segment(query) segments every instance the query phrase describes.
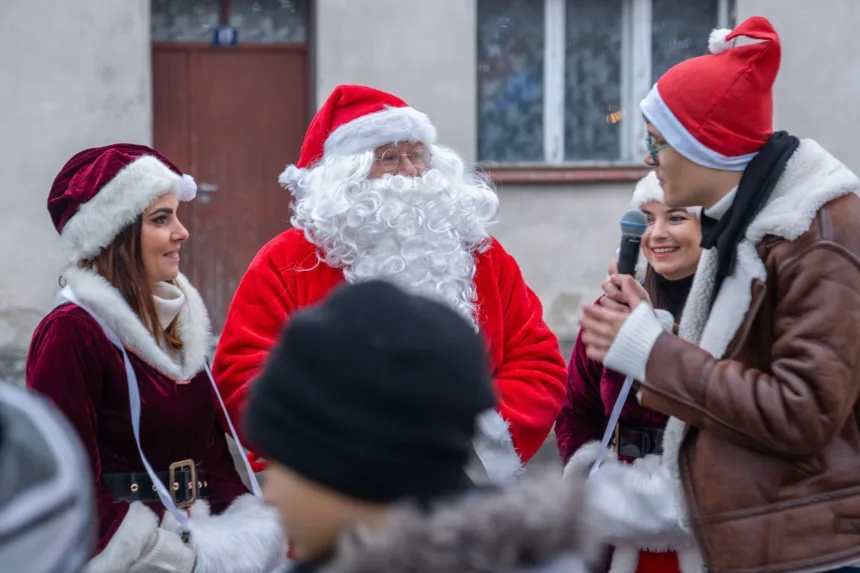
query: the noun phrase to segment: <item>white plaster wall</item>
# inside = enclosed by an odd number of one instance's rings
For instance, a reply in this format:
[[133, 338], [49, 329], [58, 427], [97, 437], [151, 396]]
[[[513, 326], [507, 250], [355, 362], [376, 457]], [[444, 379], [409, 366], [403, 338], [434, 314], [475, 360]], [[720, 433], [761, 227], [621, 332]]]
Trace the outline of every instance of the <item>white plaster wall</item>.
[[860, 26], [860, 3], [856, 0], [818, 0], [811, 2], [796, 0], [737, 0], [738, 23], [753, 15], [766, 16], [780, 35], [782, 50], [782, 64], [774, 89], [776, 129], [785, 129], [800, 137], [812, 137], [855, 172], [860, 173], [860, 104], [860, 52], [858, 48], [857, 31]]
[[149, 143], [151, 138], [149, 0], [106, 1], [102, 0], [1, 0], [0, 11], [0, 170], [3, 174], [0, 199], [5, 211], [0, 230], [0, 365], [24, 354], [34, 327], [50, 308], [63, 262], [55, 232], [45, 205], [53, 178], [71, 155], [82, 149], [118, 141]]
[[578, 328], [577, 320], [581, 303], [594, 301], [601, 292], [600, 287], [620, 240], [619, 219], [629, 208], [633, 184], [508, 186], [500, 187], [501, 211], [500, 222], [493, 234], [518, 261], [526, 280], [539, 296], [544, 306], [544, 316], [565, 347], [575, 339]]
[[368, 85], [395, 94], [412, 106], [428, 114], [438, 129], [440, 142], [455, 148], [469, 160], [474, 160], [477, 148], [476, 119], [477, 68], [476, 63], [476, 22], [477, 12], [475, 0], [316, 0], [315, 36], [315, 91], [317, 106], [321, 105], [338, 84], [354, 83]]

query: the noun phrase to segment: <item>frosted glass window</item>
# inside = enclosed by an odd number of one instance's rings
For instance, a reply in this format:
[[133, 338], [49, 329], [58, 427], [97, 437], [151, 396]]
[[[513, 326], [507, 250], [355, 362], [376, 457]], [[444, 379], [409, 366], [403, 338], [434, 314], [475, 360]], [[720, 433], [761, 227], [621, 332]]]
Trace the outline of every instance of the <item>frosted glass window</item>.
[[152, 0], [151, 9], [151, 26], [152, 42], [211, 42], [219, 21], [219, 2], [215, 0]]
[[718, 0], [652, 0], [652, 83], [670, 68], [681, 61], [708, 53], [708, 36], [715, 27], [718, 17]]
[[607, 122], [607, 117], [621, 107], [621, 0], [568, 0], [566, 7], [565, 88], [565, 159], [570, 161], [585, 160], [616, 160], [620, 154], [620, 124]]
[[639, 162], [643, 136], [638, 104], [659, 76], [679, 61], [707, 53], [707, 37], [722, 17], [731, 20], [732, 0], [478, 0], [477, 82], [478, 86], [478, 160], [495, 163], [546, 163], [626, 161]]
[[[303, 43], [307, 41], [308, 0], [229, 0], [229, 24], [237, 29], [238, 43]], [[220, 0], [152, 0], [151, 26], [153, 42], [211, 42], [220, 21]]]
[[303, 43], [307, 41], [308, 0], [230, 0], [230, 25], [237, 27], [239, 42], [272, 43]]
[[478, 61], [478, 154], [481, 161], [506, 162], [543, 161], [544, 155], [543, 147], [544, 13], [542, 0], [479, 0]]

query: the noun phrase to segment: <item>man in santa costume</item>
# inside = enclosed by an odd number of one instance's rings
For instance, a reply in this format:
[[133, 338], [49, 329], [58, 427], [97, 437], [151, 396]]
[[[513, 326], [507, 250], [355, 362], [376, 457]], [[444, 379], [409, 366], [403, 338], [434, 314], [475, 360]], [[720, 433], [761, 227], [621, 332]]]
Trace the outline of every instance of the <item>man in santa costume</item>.
[[[772, 89], [780, 63], [780, 38], [766, 18], [752, 17], [733, 30], [715, 30], [710, 39], [711, 54], [681, 62], [663, 75], [640, 106], [648, 123], [649, 153], [645, 163], [656, 168], [668, 206], [702, 205], [703, 252], [677, 335], [662, 328], [645, 293], [632, 278], [613, 276], [603, 287], [610, 299], [628, 305], [626, 311], [613, 304], [586, 306], [581, 321], [589, 356], [640, 381], [641, 404], [670, 416], [663, 442], [664, 454], [627, 466], [607, 461], [589, 481], [590, 499], [608, 536], [622, 545], [677, 548], [681, 571], [761, 572], [829, 571], [860, 561], [860, 282], [860, 179], [814, 141], [772, 131]], [[636, 566], [629, 562], [616, 564], [617, 571]], [[733, 45], [740, 36], [757, 42]], [[580, 470], [590, 465], [582, 454]]]
[[515, 475], [542, 445], [560, 411], [566, 374], [557, 339], [543, 320], [541, 303], [525, 282], [516, 261], [487, 231], [498, 215], [498, 198], [490, 184], [466, 165], [458, 153], [436, 144], [436, 130], [428, 117], [393, 95], [366, 86], [340, 85], [332, 93], [309, 125], [298, 163], [287, 167], [279, 180], [294, 196], [292, 227], [265, 245], [253, 260], [235, 294], [215, 356], [214, 373], [230, 414], [238, 419], [246, 405], [246, 394], [288, 318], [298, 309], [318, 303], [338, 284], [386, 278], [414, 293], [430, 296], [451, 306], [483, 334], [501, 407], [480, 417], [475, 451], [491, 481], [502, 482]]

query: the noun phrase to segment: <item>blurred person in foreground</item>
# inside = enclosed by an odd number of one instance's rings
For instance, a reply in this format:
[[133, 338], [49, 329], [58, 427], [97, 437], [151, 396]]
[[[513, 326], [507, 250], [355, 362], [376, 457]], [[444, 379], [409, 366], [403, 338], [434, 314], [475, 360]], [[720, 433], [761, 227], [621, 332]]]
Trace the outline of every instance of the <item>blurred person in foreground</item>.
[[[647, 263], [643, 285], [654, 303], [655, 312], [664, 328], [671, 332], [680, 319], [701, 253], [700, 208], [671, 208], [664, 204], [664, 194], [656, 175], [653, 171], [636, 184], [630, 206], [645, 213], [648, 226], [642, 237], [642, 253]], [[591, 468], [579, 466], [582, 459], [586, 465], [593, 462], [606, 426], [624, 384], [625, 376], [587, 357], [581, 331], [575, 343], [569, 366], [567, 396], [555, 428], [557, 445], [567, 473], [582, 473]], [[664, 414], [644, 407], [638, 403], [634, 392], [630, 392], [624, 403], [611, 445], [619, 463], [633, 463], [629, 479], [636, 480], [637, 474], [646, 475], [652, 467], [660, 463], [663, 433], [667, 418]], [[636, 544], [618, 544], [613, 548], [611, 570], [615, 573], [656, 573], [679, 570], [677, 548], [673, 539], [655, 540], [643, 547]], [[599, 303], [614, 308], [620, 304], [603, 294]], [[604, 466], [592, 479], [603, 479], [612, 469]], [[665, 498], [670, 501], [673, 491], [664, 491]], [[647, 513], [650, 508], [639, 508]]]
[[279, 180], [294, 196], [292, 227], [265, 245], [251, 263], [234, 296], [215, 356], [213, 371], [231, 414], [238, 418], [246, 406], [246, 395], [282, 328], [296, 310], [317, 303], [338, 285], [378, 278], [392, 281], [410, 292], [426, 295], [451, 307], [480, 332], [490, 357], [488, 368], [500, 398], [497, 411], [489, 410], [481, 419], [475, 445], [477, 478], [502, 483], [517, 474], [544, 442], [560, 410], [564, 392], [565, 364], [556, 338], [544, 321], [541, 302], [525, 282], [516, 261], [488, 231], [497, 218], [498, 198], [491, 186], [452, 150], [436, 144], [436, 130], [429, 118], [393, 95], [365, 86], [343, 85], [334, 89], [309, 126], [297, 165], [288, 166]]
[[502, 490], [496, 487], [474, 488], [463, 470], [475, 431], [476, 418], [497, 401], [488, 374], [483, 343], [468, 321], [442, 303], [406, 292], [386, 281], [375, 280], [337, 288], [321, 305], [295, 313], [269, 358], [266, 368], [252, 389], [245, 424], [250, 437], [269, 461], [264, 497], [280, 511], [297, 563], [293, 572], [445, 573], [537, 571], [582, 572], [588, 559], [587, 533], [581, 511], [581, 480], [565, 483], [558, 474], [542, 479], [529, 477]]
[[218, 418], [219, 402], [206, 365], [212, 341], [208, 313], [200, 294], [179, 271], [180, 253], [189, 235], [180, 219], [181, 203], [195, 199], [196, 184], [166, 158], [147, 146], [120, 143], [81, 151], [71, 158], [56, 177], [48, 197], [48, 209], [70, 260], [62, 275], [63, 286], [55, 306], [36, 328], [27, 357], [26, 385], [51, 399], [76, 429], [87, 452], [98, 508], [96, 554], [86, 568], [87, 573], [209, 573], [257, 573], [279, 568], [286, 554], [278, 517], [258, 498], [250, 494], [238, 474]]
[[95, 549], [98, 519], [86, 452], [75, 430], [58, 410], [47, 399], [10, 384], [0, 382], [0, 569], [5, 572], [36, 573], [80, 573]]
[[[677, 335], [662, 329], [648, 295], [634, 279], [615, 276], [606, 293], [633, 312], [588, 305], [581, 318], [588, 356], [641, 382], [641, 404], [670, 416], [664, 436], [663, 463], [636, 486], [622, 476], [623, 467], [612, 467], [616, 475], [589, 481], [592, 499], [613, 499], [602, 506], [607, 519], [628, 520], [618, 538], [647, 541], [668, 532], [688, 541], [690, 567], [695, 556], [710, 572], [829, 571], [860, 561], [860, 290], [860, 179], [816, 142], [773, 131], [773, 86], [781, 60], [780, 38], [765, 17], [751, 17], [733, 30], [713, 31], [709, 42], [712, 53], [682, 62], [665, 73], [640, 105], [648, 123], [649, 152], [645, 163], [656, 168], [669, 207], [702, 205], [703, 252]], [[644, 512], [625, 512], [629, 507], [652, 507], [646, 520]], [[756, 42], [733, 45], [742, 36]]]

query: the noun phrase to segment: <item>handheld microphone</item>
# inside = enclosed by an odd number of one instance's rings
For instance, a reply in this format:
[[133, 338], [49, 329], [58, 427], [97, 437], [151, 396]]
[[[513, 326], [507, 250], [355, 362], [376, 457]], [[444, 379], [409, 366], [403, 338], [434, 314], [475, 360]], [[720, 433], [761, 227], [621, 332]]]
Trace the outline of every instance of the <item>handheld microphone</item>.
[[618, 257], [618, 273], [634, 276], [639, 257], [641, 244], [641, 238], [647, 227], [647, 220], [644, 214], [639, 210], [634, 209], [627, 212], [621, 218], [620, 225], [622, 234]]

